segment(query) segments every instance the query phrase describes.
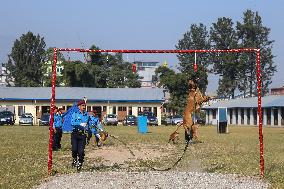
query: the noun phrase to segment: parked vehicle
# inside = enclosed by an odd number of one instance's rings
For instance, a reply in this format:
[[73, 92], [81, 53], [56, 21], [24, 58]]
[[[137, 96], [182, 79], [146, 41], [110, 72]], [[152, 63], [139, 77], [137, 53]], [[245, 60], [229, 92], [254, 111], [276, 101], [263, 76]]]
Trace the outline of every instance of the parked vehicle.
[[104, 116], [102, 122], [104, 125], [113, 125], [117, 126], [118, 124], [118, 119], [116, 114], [107, 114], [105, 115]]
[[12, 112], [8, 111], [4, 111], [0, 112], [0, 125], [8, 124], [10, 125], [14, 125], [15, 121], [15, 116]]
[[39, 125], [42, 126], [49, 126], [50, 124], [50, 114], [48, 113], [44, 113], [46, 114], [42, 114], [41, 118], [39, 120]]
[[139, 116], [144, 116], [148, 117], [149, 116], [154, 116], [154, 113], [149, 111], [145, 111], [143, 112], [139, 112]]
[[122, 123], [124, 126], [133, 125], [137, 125], [137, 120], [136, 116], [132, 115], [129, 115], [125, 116], [125, 117]]
[[153, 125], [158, 126], [158, 121], [157, 117], [150, 115], [147, 117], [147, 124], [149, 125]]
[[201, 116], [196, 115], [194, 118], [194, 121], [199, 124], [204, 125], [205, 125], [205, 120], [200, 117]]
[[183, 122], [183, 117], [180, 115], [174, 115], [172, 118], [171, 123], [172, 125], [176, 125]]
[[22, 114], [19, 118], [20, 118], [19, 123], [19, 125], [25, 125], [23, 124], [28, 125], [33, 125], [33, 117], [31, 113], [24, 113], [26, 114]]
[[162, 120], [162, 124], [165, 125], [171, 125], [172, 123], [171, 124], [172, 120], [172, 117], [174, 116], [168, 116], [163, 119]]

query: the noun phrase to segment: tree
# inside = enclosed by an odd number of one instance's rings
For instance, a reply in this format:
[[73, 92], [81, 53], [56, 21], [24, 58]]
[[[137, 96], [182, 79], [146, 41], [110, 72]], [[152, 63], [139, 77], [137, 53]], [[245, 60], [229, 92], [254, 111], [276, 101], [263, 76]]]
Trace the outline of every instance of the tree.
[[[208, 59], [210, 54], [206, 53], [198, 53], [197, 56], [198, 71], [195, 74], [194, 70], [193, 65], [195, 61], [195, 56], [192, 52], [191, 54], [178, 54], [177, 56], [180, 62], [180, 66], [179, 69], [182, 73], [186, 74], [188, 80], [192, 79], [196, 80], [200, 89], [204, 92], [205, 92], [208, 84], [208, 79], [207, 70], [209, 63]], [[208, 33], [205, 26], [203, 24], [195, 25], [197, 24], [192, 24], [189, 31], [184, 34], [183, 39], [179, 40], [178, 45], [176, 45], [176, 49], [178, 50], [199, 49], [210, 49], [210, 43], [208, 37]]]
[[[132, 73], [131, 64], [123, 61], [122, 54], [120, 53], [111, 54], [107, 53], [95, 52], [97, 53], [88, 53], [88, 58], [86, 63], [83, 63], [80, 61], [64, 63], [63, 78], [66, 83], [66, 86], [87, 87], [105, 88], [128, 87], [132, 88], [141, 86], [141, 84], [138, 80], [138, 73]], [[94, 45], [89, 49], [100, 49]]]
[[66, 84], [66, 86], [73, 87], [96, 87], [95, 76], [94, 71], [95, 69], [93, 65], [89, 64], [84, 64], [83, 62], [79, 61], [74, 61], [72, 62], [65, 62], [64, 64], [63, 75], [63, 79]]
[[107, 87], [112, 88], [113, 88], [117, 87], [122, 88], [126, 87], [133, 88], [141, 87], [141, 83], [138, 79], [138, 74], [132, 72], [132, 64], [128, 63], [122, 63], [111, 67], [110, 71], [109, 72], [109, 77], [107, 83]]
[[[274, 74], [276, 70], [276, 66], [274, 64], [272, 50], [273, 40], [269, 40], [270, 28], [263, 26], [261, 17], [258, 12], [254, 12], [250, 10], [246, 10], [243, 15], [243, 22], [237, 22], [237, 30], [238, 38], [241, 42], [240, 46], [243, 48], [260, 48], [261, 57], [262, 81], [262, 89], [263, 95], [269, 92], [268, 86], [272, 83], [271, 79]], [[256, 67], [255, 63], [256, 61], [256, 57], [255, 53], [243, 53], [240, 58], [241, 63], [243, 68], [243, 75], [241, 84], [239, 85], [239, 89], [245, 93], [247, 92], [247, 85], [249, 92], [250, 96], [256, 95], [257, 93]]]
[[[214, 73], [218, 74], [222, 77], [219, 78], [219, 84], [217, 92], [218, 95], [224, 97], [230, 97], [234, 98], [235, 91], [238, 86], [238, 79], [241, 72], [240, 71], [241, 66], [238, 60], [238, 53], [213, 53], [211, 56], [213, 65], [213, 69]], [[238, 47], [238, 41], [237, 34], [233, 26], [232, 19], [223, 17], [224, 18], [218, 18], [217, 22], [212, 24], [212, 26], [210, 29], [210, 36], [211, 44], [214, 49], [233, 49]]]
[[[14, 42], [14, 46], [12, 48], [11, 54], [9, 55], [9, 59], [6, 66], [7, 68], [7, 73], [9, 74], [8, 78], [14, 78], [14, 82], [15, 86], [29, 86], [34, 87], [42, 85], [42, 76], [43, 78], [42, 67], [43, 61], [45, 58], [45, 49], [44, 49], [46, 45], [44, 39], [39, 36], [40, 35], [35, 36], [31, 31], [27, 33], [22, 35], [18, 41], [18, 39]], [[7, 82], [11, 82], [11, 79]]]
[[[54, 57], [54, 48], [56, 47], [52, 47], [48, 48], [45, 52], [45, 60], [43, 61], [52, 61], [53, 63]], [[64, 56], [62, 52], [58, 51], [57, 52], [57, 61], [66, 61]]]
[[188, 79], [185, 73], [175, 73], [175, 71], [169, 68], [164, 66], [161, 66], [157, 68], [155, 72], [156, 74], [159, 78], [159, 87], [163, 87], [163, 88], [167, 89], [170, 94], [170, 101], [167, 105], [167, 108], [171, 108], [174, 111], [180, 113], [178, 114], [182, 114], [186, 101], [187, 97], [188, 87]]

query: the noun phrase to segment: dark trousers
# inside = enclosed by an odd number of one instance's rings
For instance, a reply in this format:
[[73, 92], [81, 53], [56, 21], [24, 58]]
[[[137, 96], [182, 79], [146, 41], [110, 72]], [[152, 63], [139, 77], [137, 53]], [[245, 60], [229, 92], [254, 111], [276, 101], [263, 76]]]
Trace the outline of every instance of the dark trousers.
[[61, 148], [61, 144], [62, 132], [62, 128], [55, 128], [55, 132], [56, 131], [53, 136], [53, 150], [56, 150]]
[[89, 131], [87, 133], [87, 140], [88, 144], [89, 142], [92, 137], [92, 133], [93, 132]]
[[192, 128], [191, 130], [190, 128], [189, 132], [188, 134], [185, 130], [185, 141], [188, 142], [192, 140], [193, 136]]
[[84, 162], [84, 157], [85, 153], [84, 153], [86, 142], [86, 135], [84, 133], [76, 132], [72, 132], [71, 135], [72, 154], [73, 159], [77, 160], [77, 158], [79, 162], [82, 163]]

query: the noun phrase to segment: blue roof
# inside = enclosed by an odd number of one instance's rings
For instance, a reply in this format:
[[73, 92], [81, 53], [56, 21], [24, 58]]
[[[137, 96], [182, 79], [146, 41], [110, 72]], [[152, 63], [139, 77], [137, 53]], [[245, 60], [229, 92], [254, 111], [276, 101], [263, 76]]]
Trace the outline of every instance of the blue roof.
[[[242, 98], [226, 100], [221, 100], [217, 102], [211, 104], [211, 105], [203, 107], [203, 109], [214, 109], [219, 107], [236, 108], [256, 108], [258, 105], [257, 100], [258, 102], [258, 98], [256, 97], [252, 97], [248, 98]], [[268, 96], [262, 97], [262, 107], [284, 107], [284, 95], [270, 95]]]
[[[74, 101], [85, 97], [89, 100], [87, 101], [106, 102], [160, 102], [164, 101], [164, 96], [163, 89], [157, 88], [94, 88], [72, 87], [56, 87], [56, 100]], [[5, 101], [14, 100], [50, 100], [51, 96], [51, 87], [0, 87], [0, 99]]]

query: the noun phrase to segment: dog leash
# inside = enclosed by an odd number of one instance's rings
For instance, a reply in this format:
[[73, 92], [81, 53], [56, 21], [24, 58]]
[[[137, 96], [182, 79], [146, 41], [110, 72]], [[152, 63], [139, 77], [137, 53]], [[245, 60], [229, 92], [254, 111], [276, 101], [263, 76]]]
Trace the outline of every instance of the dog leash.
[[135, 155], [131, 149], [129, 148], [125, 142], [121, 140], [117, 137], [108, 133], [110, 137], [111, 137], [119, 141], [120, 142], [128, 149], [132, 156], [136, 156]]
[[160, 169], [153, 167], [151, 167], [152, 170], [157, 171], [168, 171], [174, 168], [183, 158], [185, 154], [190, 143], [188, 140], [186, 143], [186, 145], [181, 156], [180, 157], [172, 166], [165, 169]]
[[[160, 169], [152, 167], [151, 168], [152, 170], [159, 171], [168, 171], [172, 169], [183, 159], [184, 155], [186, 152], [190, 142], [191, 139], [192, 141], [192, 136], [190, 140], [187, 140], [186, 145], [181, 156], [180, 157], [172, 166], [165, 169]], [[196, 92], [194, 95], [194, 110], [193, 114], [195, 117], [196, 109]], [[193, 118], [193, 126], [195, 121]]]

